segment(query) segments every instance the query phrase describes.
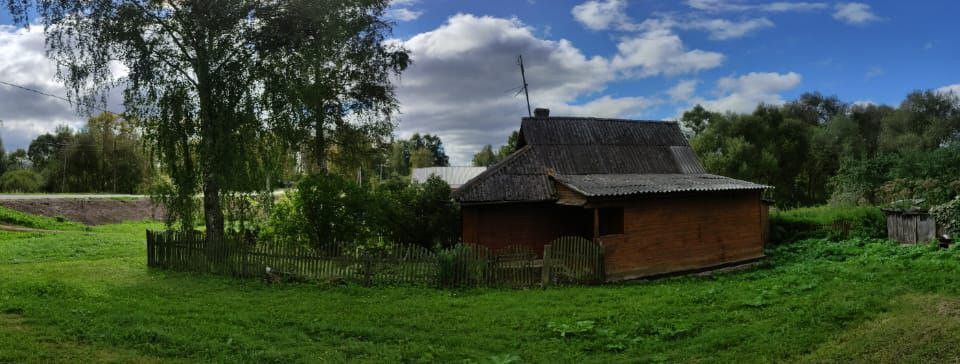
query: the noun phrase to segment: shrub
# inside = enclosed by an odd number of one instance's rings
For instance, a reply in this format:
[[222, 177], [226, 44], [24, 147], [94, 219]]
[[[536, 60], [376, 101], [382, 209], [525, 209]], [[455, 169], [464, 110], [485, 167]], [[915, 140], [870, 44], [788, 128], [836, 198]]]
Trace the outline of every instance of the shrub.
[[885, 236], [885, 216], [878, 207], [854, 207], [820, 206], [816, 207], [800, 208], [774, 212], [770, 217], [771, 240], [777, 243], [785, 243], [804, 239], [817, 238], [844, 239], [850, 237], [869, 238], [879, 238]]
[[490, 273], [488, 257], [480, 252], [473, 250], [477, 248], [467, 245], [458, 244], [449, 248], [439, 251], [437, 255], [438, 269], [438, 279], [440, 284], [445, 287], [466, 286], [475, 286], [483, 283]]
[[0, 176], [0, 189], [4, 192], [27, 193], [39, 192], [43, 184], [41, 175], [29, 169], [18, 169], [16, 170], [9, 171]]
[[[354, 183], [339, 176], [331, 174], [315, 174], [306, 177], [298, 183], [296, 190], [290, 193], [287, 206], [272, 220], [284, 227], [282, 231], [299, 240], [306, 240], [315, 246], [323, 246], [339, 242], [364, 242], [372, 237], [366, 218], [368, 207], [372, 206], [369, 194]], [[286, 218], [290, 221], [277, 221], [277, 218]], [[298, 226], [289, 226], [294, 222]]]
[[295, 189], [275, 204], [263, 232], [265, 237], [288, 243], [309, 242], [316, 246], [337, 242], [358, 243], [362, 246], [376, 245], [381, 240], [405, 244], [414, 244], [428, 248], [447, 246], [456, 241], [459, 234], [459, 210], [452, 200], [449, 185], [434, 176], [421, 185], [398, 179], [389, 181], [369, 192], [350, 181], [334, 175], [313, 175], [302, 180]]
[[934, 207], [930, 209], [930, 213], [935, 218], [936, 222], [942, 226], [945, 232], [949, 234], [953, 237], [960, 235], [960, 195], [949, 202]]
[[450, 187], [442, 180], [434, 176], [421, 184], [413, 184], [400, 180], [389, 181], [378, 189], [376, 195], [379, 205], [377, 226], [384, 237], [392, 241], [408, 244], [414, 244], [430, 248], [437, 246], [449, 246], [456, 242], [459, 236], [459, 209], [452, 200]]

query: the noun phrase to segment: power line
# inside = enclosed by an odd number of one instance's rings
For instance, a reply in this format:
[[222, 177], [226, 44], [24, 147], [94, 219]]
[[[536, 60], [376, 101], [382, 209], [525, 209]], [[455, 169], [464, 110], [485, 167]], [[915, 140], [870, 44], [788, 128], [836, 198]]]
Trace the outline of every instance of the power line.
[[[66, 102], [72, 106], [74, 105], [74, 102], [67, 98], [42, 91], [21, 85], [1, 80], [0, 79], [0, 84], [23, 90], [29, 92], [37, 94], [44, 96], [54, 98]], [[86, 104], [89, 106], [100, 111], [119, 115], [120, 113], [115, 112], [92, 104]], [[78, 104], [83, 105], [83, 103], [78, 102]]]

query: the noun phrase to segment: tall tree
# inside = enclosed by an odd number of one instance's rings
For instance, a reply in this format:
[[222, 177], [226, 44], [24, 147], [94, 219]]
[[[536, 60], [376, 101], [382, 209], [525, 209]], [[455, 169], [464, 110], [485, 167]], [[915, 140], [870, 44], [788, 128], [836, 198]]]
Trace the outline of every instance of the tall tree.
[[507, 142], [498, 149], [498, 156], [501, 161], [511, 154], [516, 151], [519, 140], [519, 130], [514, 130], [508, 137]]
[[487, 144], [477, 153], [473, 155], [472, 162], [473, 166], [482, 167], [486, 167], [494, 164], [499, 161], [499, 156], [493, 152], [493, 147], [489, 144]]
[[[293, 0], [279, 1], [233, 0], [131, 0], [119, 1], [59, 0], [5, 0], [15, 21], [26, 25], [33, 3], [45, 26], [49, 56], [58, 63], [58, 76], [73, 91], [71, 96], [89, 105], [117, 84], [111, 72], [113, 62], [118, 62], [130, 70], [123, 82], [126, 109], [136, 120], [143, 120], [147, 136], [153, 139], [166, 170], [172, 176], [180, 200], [192, 199], [198, 189], [203, 193], [204, 222], [209, 239], [218, 240], [224, 232], [224, 217], [220, 202], [221, 193], [250, 186], [235, 173], [262, 165], [258, 148], [250, 147], [274, 132], [283, 142], [294, 143], [302, 140], [306, 124], [314, 125], [316, 146], [325, 146], [326, 133], [346, 124], [345, 114], [374, 110], [382, 114], [395, 107], [388, 74], [402, 70], [409, 62], [406, 51], [389, 47], [383, 42], [391, 27], [381, 19], [388, 0]], [[192, 228], [191, 216], [181, 216], [183, 228]]]
[[721, 116], [716, 113], [707, 110], [699, 104], [697, 104], [690, 110], [684, 112], [681, 118], [681, 125], [688, 129], [692, 135], [694, 137], [701, 134], [705, 130], [712, 120], [715, 120]]

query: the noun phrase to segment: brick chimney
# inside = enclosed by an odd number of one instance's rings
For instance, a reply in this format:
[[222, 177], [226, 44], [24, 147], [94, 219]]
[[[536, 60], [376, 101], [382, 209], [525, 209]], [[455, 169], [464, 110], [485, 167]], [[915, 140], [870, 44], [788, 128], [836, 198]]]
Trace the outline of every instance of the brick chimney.
[[536, 108], [534, 111], [534, 117], [537, 118], [549, 118], [550, 110], [546, 108]]

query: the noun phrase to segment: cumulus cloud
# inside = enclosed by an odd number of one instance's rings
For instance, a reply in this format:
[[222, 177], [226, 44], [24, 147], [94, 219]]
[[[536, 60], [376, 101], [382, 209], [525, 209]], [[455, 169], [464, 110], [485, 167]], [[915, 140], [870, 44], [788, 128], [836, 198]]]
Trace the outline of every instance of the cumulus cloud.
[[576, 6], [570, 11], [576, 20], [588, 28], [594, 30], [604, 30], [612, 28], [625, 29], [630, 29], [634, 27], [630, 19], [626, 14], [626, 9], [627, 3], [623, 0], [591, 0]]
[[694, 94], [699, 81], [695, 80], [682, 80], [672, 87], [667, 91], [667, 95], [674, 101], [682, 101], [690, 99]]
[[935, 91], [939, 93], [952, 93], [958, 96], [960, 96], [960, 83], [956, 84], [954, 84], [941, 87], [936, 89]]
[[776, 12], [807, 11], [824, 9], [828, 7], [827, 3], [817, 2], [777, 2], [762, 4], [752, 4], [741, 1], [733, 0], [687, 0], [686, 4], [690, 7], [698, 10], [715, 12], [732, 11], [753, 11]]
[[[27, 147], [30, 141], [38, 135], [53, 130], [58, 125], [80, 126], [84, 118], [77, 115], [74, 107], [64, 101], [6, 85], [0, 85], [0, 119], [3, 123], [0, 127], [0, 135], [7, 150]], [[0, 54], [4, 55], [0, 60], [0, 80], [49, 94], [62, 96], [67, 94], [67, 90], [54, 78], [56, 67], [45, 55], [43, 26], [34, 26], [27, 29], [0, 25]]]
[[835, 19], [848, 24], [855, 25], [862, 25], [881, 20], [881, 18], [875, 14], [873, 12], [870, 5], [863, 3], [843, 3], [835, 5], [835, 11], [833, 15]]
[[662, 29], [645, 32], [634, 37], [627, 37], [621, 40], [617, 46], [618, 54], [613, 58], [612, 63], [615, 68], [627, 70], [628, 74], [640, 77], [646, 77], [658, 75], [675, 75], [696, 72], [717, 67], [723, 63], [725, 56], [721, 53], [699, 50], [687, 50], [680, 38], [669, 30]]
[[[514, 19], [459, 14], [449, 18], [445, 24], [433, 30], [416, 35], [402, 43], [410, 50], [414, 64], [399, 78], [397, 93], [400, 102], [399, 131], [402, 138], [416, 132], [438, 134], [443, 139], [453, 163], [464, 164], [485, 144], [502, 145], [511, 131], [519, 127], [520, 118], [528, 113], [522, 96], [517, 97], [511, 89], [521, 85], [517, 56], [523, 54], [532, 106], [550, 108], [553, 115], [642, 117], [645, 110], [661, 102], [657, 98], [594, 96], [617, 78], [621, 69], [614, 67], [609, 59], [598, 56], [587, 56], [567, 40], [550, 40], [539, 38], [533, 29]], [[663, 70], [664, 60], [651, 63]], [[625, 71], [634, 65], [622, 64]]]
[[800, 84], [802, 80], [801, 75], [794, 72], [784, 73], [764, 73], [753, 72], [737, 77], [725, 77], [717, 80], [716, 91], [719, 97], [709, 100], [694, 100], [710, 110], [720, 112], [729, 111], [743, 113], [752, 112], [759, 103], [774, 104], [782, 104], [784, 101], [780, 93], [794, 88]]
[[413, 10], [410, 7], [419, 3], [419, 0], [394, 0], [390, 2], [390, 8], [386, 10], [385, 15], [387, 18], [405, 22], [416, 20], [423, 14], [423, 11]]
[[708, 31], [711, 39], [718, 40], [725, 40], [743, 37], [753, 31], [774, 26], [773, 22], [766, 18], [757, 18], [737, 22], [723, 19], [707, 19], [693, 20], [679, 26], [692, 29], [702, 29]]
[[421, 11], [416, 11], [405, 8], [398, 8], [394, 9], [390, 9], [386, 11], [386, 17], [402, 21], [411, 21], [415, 20], [421, 16], [423, 12]]

